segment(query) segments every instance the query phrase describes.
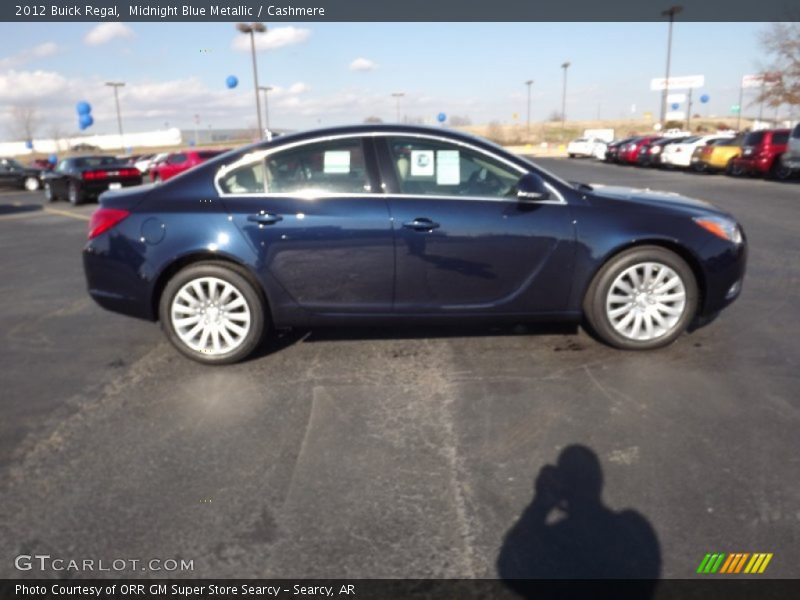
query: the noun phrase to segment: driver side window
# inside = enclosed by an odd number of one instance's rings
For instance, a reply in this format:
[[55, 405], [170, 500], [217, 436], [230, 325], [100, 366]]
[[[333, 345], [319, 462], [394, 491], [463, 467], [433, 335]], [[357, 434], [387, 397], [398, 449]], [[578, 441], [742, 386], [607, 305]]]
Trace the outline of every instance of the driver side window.
[[484, 154], [465, 147], [436, 140], [409, 138], [388, 138], [389, 150], [397, 179], [400, 193], [414, 195], [499, 197], [513, 196], [515, 187], [521, 175], [519, 171]]

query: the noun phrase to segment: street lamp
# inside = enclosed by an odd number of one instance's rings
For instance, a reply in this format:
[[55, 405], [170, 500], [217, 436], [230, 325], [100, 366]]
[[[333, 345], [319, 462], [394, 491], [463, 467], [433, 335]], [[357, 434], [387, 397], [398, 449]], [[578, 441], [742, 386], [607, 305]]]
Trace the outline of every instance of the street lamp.
[[665, 123], [666, 115], [667, 99], [669, 91], [669, 83], [671, 59], [672, 32], [675, 15], [683, 11], [683, 6], [679, 5], [675, 5], [661, 12], [661, 16], [669, 17], [668, 39], [665, 83], [662, 95], [660, 122], [663, 129]]
[[531, 86], [534, 82], [534, 80], [527, 80], [525, 83], [527, 87], [527, 120], [526, 129], [528, 134], [530, 131], [530, 125], [531, 103]]
[[118, 88], [125, 86], [125, 82], [106, 82], [105, 85], [113, 88], [114, 92], [117, 116], [119, 134], [121, 147], [124, 153], [124, 146], [122, 125], [120, 107], [118, 95]]
[[396, 92], [391, 94], [392, 97], [396, 98], [396, 113], [397, 119], [396, 119], [399, 124], [400, 120], [400, 98], [404, 97], [406, 95], [402, 92]]
[[262, 139], [264, 134], [263, 130], [261, 111], [259, 99], [259, 90], [257, 70], [257, 63], [254, 36], [255, 33], [263, 33], [267, 31], [266, 26], [261, 23], [240, 23], [236, 25], [236, 29], [242, 33], [250, 35], [251, 49], [253, 69], [255, 94], [258, 124], [259, 136]]
[[561, 66], [563, 70], [563, 79], [562, 102], [562, 129], [566, 128], [565, 127], [566, 113], [565, 114], [566, 106], [566, 100], [567, 78], [567, 70], [571, 64], [569, 61], [565, 61]]
[[258, 89], [263, 92], [264, 98], [264, 111], [265, 127], [268, 132], [270, 127], [269, 122], [268, 99], [268, 93], [274, 89], [270, 86], [260, 86]]

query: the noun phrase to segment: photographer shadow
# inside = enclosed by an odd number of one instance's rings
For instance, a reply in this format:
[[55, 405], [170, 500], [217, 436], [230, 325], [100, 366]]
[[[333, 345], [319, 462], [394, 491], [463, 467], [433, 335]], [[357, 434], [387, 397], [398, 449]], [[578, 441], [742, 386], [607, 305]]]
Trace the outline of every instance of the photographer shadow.
[[523, 598], [543, 597], [542, 590], [523, 580], [636, 580], [636, 598], [652, 598], [661, 567], [660, 548], [655, 531], [645, 517], [633, 510], [613, 511], [602, 503], [603, 474], [598, 457], [590, 448], [573, 444], [561, 452], [555, 465], [544, 465], [536, 479], [534, 498], [520, 518], [506, 534], [497, 562], [497, 569], [506, 586]]

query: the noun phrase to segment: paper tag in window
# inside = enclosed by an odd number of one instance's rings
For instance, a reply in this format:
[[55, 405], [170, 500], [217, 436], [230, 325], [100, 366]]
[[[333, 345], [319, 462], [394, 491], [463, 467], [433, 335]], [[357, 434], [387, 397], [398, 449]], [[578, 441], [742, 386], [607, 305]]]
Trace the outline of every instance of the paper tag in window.
[[434, 156], [434, 152], [431, 150], [411, 150], [411, 164], [410, 175], [416, 177], [428, 177], [433, 176], [435, 171]]
[[437, 165], [436, 174], [436, 179], [437, 185], [458, 185], [460, 182], [460, 160], [459, 151], [455, 150], [439, 150], [436, 154], [436, 161]]
[[350, 151], [326, 151], [324, 154], [324, 173], [350, 173]]

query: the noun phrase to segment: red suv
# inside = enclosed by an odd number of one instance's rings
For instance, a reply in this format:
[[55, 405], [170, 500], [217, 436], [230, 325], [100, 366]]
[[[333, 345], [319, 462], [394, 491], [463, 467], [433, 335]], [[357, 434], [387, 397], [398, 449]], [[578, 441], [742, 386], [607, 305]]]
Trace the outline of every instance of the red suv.
[[180, 151], [169, 154], [164, 160], [151, 167], [149, 171], [150, 178], [152, 182], [156, 182], [165, 181], [186, 170], [202, 163], [209, 159], [227, 151], [227, 149], [221, 150], [192, 150]]
[[781, 155], [786, 151], [790, 133], [790, 129], [775, 129], [750, 132], [744, 138], [741, 155], [735, 159], [729, 172], [733, 175], [756, 174], [782, 180], [791, 177], [791, 170], [782, 164]]
[[644, 136], [635, 138], [620, 147], [617, 160], [623, 164], [637, 164], [639, 152], [642, 146], [651, 144], [655, 141], [660, 139], [661, 136]]

